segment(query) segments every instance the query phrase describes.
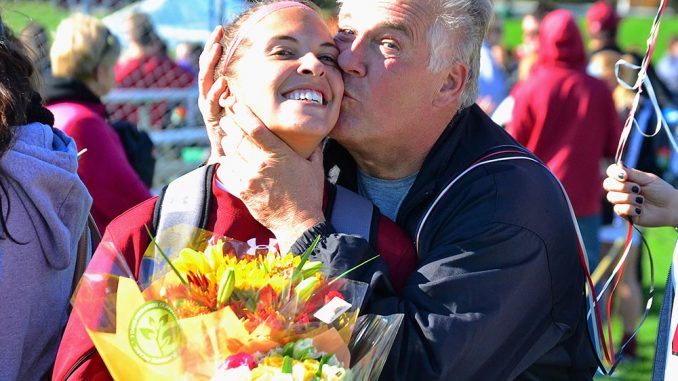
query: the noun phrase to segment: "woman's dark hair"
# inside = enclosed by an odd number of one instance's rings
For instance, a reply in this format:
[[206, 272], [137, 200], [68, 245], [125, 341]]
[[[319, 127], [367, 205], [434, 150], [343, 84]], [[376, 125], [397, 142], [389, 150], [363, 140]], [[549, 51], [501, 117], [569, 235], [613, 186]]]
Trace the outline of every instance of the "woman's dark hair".
[[[12, 145], [14, 140], [15, 127], [26, 124], [28, 120], [28, 111], [36, 95], [32, 85], [31, 78], [34, 72], [34, 68], [30, 59], [22, 45], [9, 28], [4, 24], [0, 14], [0, 160]], [[0, 202], [0, 240], [9, 239], [15, 243], [19, 243], [9, 232], [7, 224], [10, 208], [8, 191], [6, 185], [0, 180], [0, 188], [2, 195]], [[7, 237], [3, 236], [4, 231]]]
[[[231, 42], [235, 39], [237, 34], [245, 22], [255, 13], [261, 8], [267, 5], [281, 1], [282, 0], [266, 0], [256, 2], [229, 24], [224, 26], [224, 31], [223, 36], [219, 43], [222, 47], [222, 55], [218, 63], [215, 68], [214, 75], [215, 80], [224, 75], [230, 76], [232, 74], [227, 67], [225, 72], [224, 70], [225, 60], [225, 55]], [[318, 10], [318, 7], [310, 1], [304, 0], [287, 0], [301, 3], [313, 9]], [[242, 55], [238, 52], [242, 49], [238, 48], [229, 63], [229, 67], [238, 60]], [[245, 47], [249, 46], [249, 42], [246, 37], [241, 42], [240, 47]]]
[[27, 110], [35, 93], [30, 79], [34, 72], [34, 67], [26, 51], [20, 42], [0, 18], [0, 158], [11, 147], [14, 135], [14, 127], [28, 123]]

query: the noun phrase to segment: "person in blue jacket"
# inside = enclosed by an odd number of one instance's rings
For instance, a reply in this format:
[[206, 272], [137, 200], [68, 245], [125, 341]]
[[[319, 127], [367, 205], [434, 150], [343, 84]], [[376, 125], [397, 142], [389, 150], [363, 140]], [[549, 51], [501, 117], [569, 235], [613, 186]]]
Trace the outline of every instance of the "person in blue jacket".
[[[319, 154], [306, 159], [297, 155], [236, 99], [226, 100], [224, 118], [206, 118], [209, 124], [223, 127], [220, 153], [232, 163], [221, 176], [245, 203], [252, 215], [275, 234], [281, 247], [291, 247], [294, 252], [305, 249], [318, 234], [322, 239], [312, 255], [340, 273], [376, 255], [361, 237], [338, 233], [317, 208], [324, 168], [330, 179], [367, 197], [407, 232], [419, 251], [417, 268], [398, 295], [390, 284], [384, 262], [378, 259], [350, 273], [349, 277], [370, 283], [370, 294], [362, 311], [386, 315], [400, 312], [406, 316], [382, 373], [382, 380], [591, 380], [597, 363], [587, 330], [584, 279], [576, 230], [566, 197], [557, 180], [540, 161], [518, 144], [473, 103], [477, 97], [480, 47], [492, 12], [491, 0], [384, 0], [376, 1], [343, 0], [335, 41], [341, 52], [337, 61], [344, 73], [345, 89], [339, 120], [324, 148], [324, 166]], [[207, 45], [201, 64], [201, 111], [218, 116], [219, 83], [213, 85], [206, 78], [215, 49]]]
[[75, 142], [59, 130], [53, 128], [53, 115], [41, 105], [41, 99], [32, 83], [35, 70], [23, 46], [0, 19], [0, 302], [0, 380], [36, 381], [51, 378], [51, 370], [68, 316], [71, 287], [74, 281], [78, 243], [85, 227], [92, 199], [77, 174], [77, 152]]

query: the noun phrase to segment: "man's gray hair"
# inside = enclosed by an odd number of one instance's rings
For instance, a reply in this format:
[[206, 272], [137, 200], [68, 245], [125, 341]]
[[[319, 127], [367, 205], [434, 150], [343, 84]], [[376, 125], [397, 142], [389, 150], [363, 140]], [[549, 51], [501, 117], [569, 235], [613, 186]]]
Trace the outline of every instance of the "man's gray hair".
[[493, 0], [431, 0], [437, 8], [438, 16], [430, 30], [428, 36], [430, 48], [429, 69], [434, 72], [439, 72], [447, 68], [450, 64], [461, 61], [469, 67], [468, 81], [461, 97], [461, 109], [472, 105], [478, 97], [478, 80], [480, 61], [480, 51], [490, 21], [493, 14]]

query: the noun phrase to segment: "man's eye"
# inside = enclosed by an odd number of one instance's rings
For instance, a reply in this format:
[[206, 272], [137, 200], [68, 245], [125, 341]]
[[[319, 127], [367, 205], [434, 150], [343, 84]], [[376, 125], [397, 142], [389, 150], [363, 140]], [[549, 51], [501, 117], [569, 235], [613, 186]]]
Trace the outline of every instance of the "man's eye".
[[398, 45], [394, 42], [390, 40], [384, 40], [381, 42], [381, 46], [386, 49], [390, 51], [399, 51], [400, 49]]

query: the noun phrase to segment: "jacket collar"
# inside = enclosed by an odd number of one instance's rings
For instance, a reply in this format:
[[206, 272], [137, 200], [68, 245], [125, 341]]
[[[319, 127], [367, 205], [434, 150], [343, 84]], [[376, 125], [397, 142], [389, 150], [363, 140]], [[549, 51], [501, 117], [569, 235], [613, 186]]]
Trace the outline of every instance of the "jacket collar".
[[45, 100], [47, 104], [51, 104], [65, 102], [87, 103], [92, 105], [96, 112], [105, 117], [105, 107], [98, 96], [93, 93], [82, 81], [73, 78], [63, 77], [54, 77], [50, 76], [45, 79]]
[[[403, 203], [398, 214], [398, 224], [413, 209], [418, 205], [436, 195], [448, 182], [466, 169], [494, 147], [505, 145], [519, 145], [515, 141], [489, 118], [478, 106], [474, 104], [458, 112], [450, 122], [429, 152], [420, 171], [418, 176]], [[357, 165], [348, 152], [335, 140], [329, 139], [324, 146], [325, 159], [324, 166], [330, 182], [339, 184], [355, 191], [357, 187]]]
[[428, 205], [430, 200], [436, 197], [449, 182], [494, 148], [509, 145], [519, 145], [515, 141], [488, 117], [478, 106], [475, 104], [460, 111], [452, 120], [436, 142], [427, 156], [416, 180], [400, 208], [398, 215], [398, 224], [413, 220], [408, 215], [421, 209], [422, 204]]

